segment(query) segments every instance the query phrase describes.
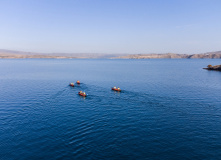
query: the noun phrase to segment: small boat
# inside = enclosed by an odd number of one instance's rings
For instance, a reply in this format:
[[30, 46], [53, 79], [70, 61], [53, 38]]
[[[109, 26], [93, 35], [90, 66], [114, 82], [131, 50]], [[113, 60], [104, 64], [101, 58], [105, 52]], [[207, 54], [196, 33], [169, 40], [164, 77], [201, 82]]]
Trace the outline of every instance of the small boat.
[[74, 87], [74, 83], [71, 83], [68, 85]]
[[77, 93], [81, 96], [86, 97], [86, 93], [81, 91], [80, 91]]
[[80, 81], [79, 80], [75, 83], [80, 84]]
[[113, 87], [112, 90], [121, 92], [121, 89], [118, 87]]

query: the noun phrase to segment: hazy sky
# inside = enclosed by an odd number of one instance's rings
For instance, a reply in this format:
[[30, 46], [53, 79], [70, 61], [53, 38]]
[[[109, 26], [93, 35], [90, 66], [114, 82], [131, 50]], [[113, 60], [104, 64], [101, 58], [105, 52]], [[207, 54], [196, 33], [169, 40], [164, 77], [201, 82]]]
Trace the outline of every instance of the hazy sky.
[[7, 49], [24, 51], [41, 52], [52, 53], [50, 52], [69, 53], [163, 53], [171, 52], [176, 53], [200, 53], [221, 50], [221, 0], [0, 0], [0, 49]]

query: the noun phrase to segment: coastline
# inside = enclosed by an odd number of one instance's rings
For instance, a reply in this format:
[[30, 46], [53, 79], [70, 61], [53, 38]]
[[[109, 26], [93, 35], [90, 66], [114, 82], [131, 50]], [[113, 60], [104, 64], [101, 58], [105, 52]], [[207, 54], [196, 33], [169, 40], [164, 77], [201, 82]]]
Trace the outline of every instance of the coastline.
[[0, 59], [221, 59], [221, 51], [214, 52], [210, 52], [198, 54], [178, 54], [174, 53], [156, 54], [158, 53], [152, 54], [111, 54], [91, 53], [48, 53], [50, 54], [44, 53], [25, 52], [6, 50], [1, 50], [0, 48]]
[[212, 65], [208, 65], [207, 68], [203, 68], [203, 69], [210, 70], [221, 71], [221, 65], [217, 65], [213, 66]]

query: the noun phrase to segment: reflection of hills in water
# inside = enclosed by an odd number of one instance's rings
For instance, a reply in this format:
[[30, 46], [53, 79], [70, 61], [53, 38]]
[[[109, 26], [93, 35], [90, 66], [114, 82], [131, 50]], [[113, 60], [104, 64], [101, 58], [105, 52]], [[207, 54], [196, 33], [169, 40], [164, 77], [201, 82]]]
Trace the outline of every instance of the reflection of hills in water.
[[91, 53], [42, 53], [28, 52], [16, 51], [10, 50], [6, 50], [0, 49], [0, 58], [13, 58], [17, 59], [24, 58], [55, 58], [59, 59], [78, 58], [84, 58], [111, 59], [193, 59], [191, 58], [198, 59], [206, 58], [213, 59], [220, 59], [221, 57], [221, 51], [214, 52], [210, 52], [199, 54], [177, 54], [173, 53], [157, 54], [111, 54]]

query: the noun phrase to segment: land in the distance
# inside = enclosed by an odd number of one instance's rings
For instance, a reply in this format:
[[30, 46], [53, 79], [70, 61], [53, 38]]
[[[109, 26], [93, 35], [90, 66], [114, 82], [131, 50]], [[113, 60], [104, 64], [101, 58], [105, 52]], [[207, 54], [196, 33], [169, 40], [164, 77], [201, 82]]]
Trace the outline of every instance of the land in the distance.
[[81, 59], [86, 58], [104, 58], [106, 59], [119, 56], [121, 56], [124, 54], [95, 54], [89, 53], [91, 54], [83, 53], [44, 53], [26, 52], [18, 51], [8, 50], [0, 49], [0, 59], [24, 59], [28, 58], [32, 59], [36, 58], [36, 59], [40, 58], [51, 59], [73, 59], [77, 58]]
[[210, 52], [199, 54], [177, 54], [173, 53], [159, 54], [137, 54], [129, 55], [118, 57], [116, 58], [133, 59], [195, 59], [193, 58], [198, 59], [196, 58], [201, 59], [207, 58], [210, 59], [220, 59], [221, 57], [221, 51], [216, 51], [218, 52]]
[[203, 69], [212, 70], [221, 71], [221, 65], [217, 65], [213, 66], [212, 65], [208, 65], [207, 68], [203, 68]]
[[6, 50], [0, 49], [0, 59], [15, 59], [34, 58], [48, 58], [61, 59], [80, 58], [95, 58], [114, 59], [194, 59], [192, 58], [198, 59], [202, 59], [206, 58], [211, 59], [220, 59], [221, 57], [221, 51], [214, 52], [210, 52], [198, 54], [177, 54], [173, 53], [157, 54], [96, 54], [78, 53], [80, 54], [75, 53], [71, 54], [72, 53], [49, 53], [51, 54], [46, 53], [42, 53], [26, 52], [18, 51]]

